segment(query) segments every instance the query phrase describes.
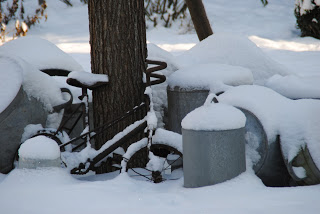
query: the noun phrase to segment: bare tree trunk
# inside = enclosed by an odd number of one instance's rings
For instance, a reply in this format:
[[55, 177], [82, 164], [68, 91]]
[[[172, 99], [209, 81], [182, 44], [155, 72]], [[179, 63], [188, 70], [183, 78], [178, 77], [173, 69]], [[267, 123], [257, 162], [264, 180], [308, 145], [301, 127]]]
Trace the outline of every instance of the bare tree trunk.
[[187, 4], [188, 8], [190, 12], [191, 17], [195, 28], [199, 39], [201, 41], [209, 36], [213, 34], [213, 32], [208, 19], [206, 13], [202, 0], [185, 0]]
[[[109, 77], [109, 85], [93, 91], [94, 126], [97, 127], [122, 115], [144, 101], [143, 73], [146, 68], [145, 60], [147, 52], [146, 45], [146, 31], [144, 13], [144, 0], [89, 0], [88, 4], [89, 14], [90, 43], [91, 45], [91, 59], [92, 73], [101, 74], [107, 74]], [[96, 139], [96, 149], [100, 148], [104, 143], [129, 125], [145, 116], [146, 112], [143, 111], [112, 128], [108, 130]]]

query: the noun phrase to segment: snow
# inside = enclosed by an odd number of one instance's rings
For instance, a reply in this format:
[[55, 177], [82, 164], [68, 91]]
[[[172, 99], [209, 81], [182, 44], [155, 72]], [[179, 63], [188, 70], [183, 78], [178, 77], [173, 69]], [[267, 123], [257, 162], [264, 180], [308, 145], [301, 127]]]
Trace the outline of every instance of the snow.
[[46, 160], [52, 160], [56, 159], [60, 157], [60, 149], [56, 141], [45, 136], [40, 135], [29, 139], [27, 140], [20, 146], [19, 151], [19, 157], [22, 158]]
[[[320, 209], [319, 197], [320, 185], [297, 187], [271, 188], [264, 186], [249, 166], [246, 172], [236, 178], [220, 184], [201, 188], [187, 189], [183, 187], [183, 178], [156, 184], [134, 179], [125, 173], [119, 174], [119, 172], [99, 175], [87, 175], [80, 178], [71, 176], [66, 169], [16, 169], [7, 175], [0, 174], [0, 212], [9, 214], [22, 213], [30, 214], [57, 213], [76, 213], [81, 214], [110, 212], [119, 213], [228, 213], [267, 213], [296, 214], [300, 213], [317, 214]], [[299, 38], [299, 31], [295, 28], [294, 7], [294, 0], [270, 0], [265, 8], [259, 0], [202, 0], [216, 36], [228, 33], [232, 35], [219, 39], [225, 50], [209, 38], [207, 48], [201, 47], [198, 53], [190, 53], [189, 49], [200, 44], [194, 30], [189, 31], [187, 26], [179, 27], [179, 23], [170, 29], [150, 27], [147, 32], [149, 59], [158, 58], [168, 62], [168, 68], [162, 71], [167, 77], [178, 69], [186, 68], [190, 65], [213, 63], [218, 63], [244, 67], [251, 70], [255, 81], [264, 84], [273, 74], [286, 75], [296, 75], [300, 78], [319, 75], [320, 60], [319, 62], [320, 41], [312, 38]], [[303, 135], [313, 157], [320, 157], [316, 142], [319, 142], [319, 108], [316, 100], [292, 101], [269, 89], [260, 89], [256, 86], [251, 86], [252, 93], [245, 97], [241, 86], [229, 90], [217, 98], [222, 102], [222, 96], [230, 96], [236, 102], [251, 107], [259, 115], [268, 134], [269, 140], [281, 131], [287, 138], [288, 143], [292, 137], [293, 147], [287, 143], [288, 157], [294, 154], [301, 142], [295, 143], [295, 138]], [[26, 38], [33, 36], [48, 40], [73, 57], [85, 71], [90, 71], [90, 53], [87, 9], [79, 0], [71, 0], [75, 7], [68, 7], [60, 1], [48, 0], [48, 20], [30, 28]], [[155, 112], [158, 118], [158, 125], [162, 123], [166, 102], [165, 88], [167, 83], [162, 85], [152, 86]], [[181, 137], [158, 129], [154, 137], [173, 142], [182, 142]], [[8, 94], [8, 96], [1, 97], [0, 105], [3, 105], [3, 98], [8, 98], [7, 105], [14, 95], [13, 90], [4, 90], [2, 86], [1, 94]], [[282, 129], [277, 122], [286, 121]], [[38, 1], [25, 1], [27, 5]], [[300, 113], [293, 116], [301, 106]], [[235, 38], [235, 42], [229, 41], [230, 37]], [[1, 86], [6, 81], [1, 77]], [[238, 60], [236, 65], [231, 60]], [[246, 38], [250, 39], [254, 44], [250, 43]], [[251, 68], [255, 65], [259, 70]], [[5, 71], [1, 68], [0, 75]], [[78, 72], [82, 69], [72, 69]], [[244, 48], [239, 47], [236, 41]], [[211, 56], [217, 57], [214, 61]]]
[[283, 77], [278, 75], [274, 75], [274, 76], [267, 80], [266, 85], [268, 87], [279, 93], [284, 96], [292, 99], [296, 99], [309, 98], [319, 99], [320, 97], [320, 85], [319, 87], [320, 79], [320, 75], [316, 75], [303, 77], [296, 75], [288, 75]]
[[239, 129], [245, 126], [246, 118], [244, 114], [239, 110], [234, 107], [225, 104], [217, 103], [211, 103], [213, 104], [208, 104], [200, 107], [187, 114], [181, 123], [182, 128], [188, 130], [217, 131], [228, 130]]
[[159, 127], [156, 131], [154, 136], [153, 137], [153, 143], [155, 144], [160, 143], [165, 144], [174, 148], [175, 148], [182, 153], [183, 153], [182, 141], [182, 137], [180, 134], [170, 131], [160, 128]]
[[6, 90], [0, 90], [0, 113], [5, 110], [8, 106], [14, 99], [18, 93], [21, 87], [23, 78], [21, 70], [21, 67], [12, 59], [3, 55], [0, 55], [0, 65], [1, 69], [0, 76], [0, 88], [3, 89], [8, 89]]
[[40, 71], [32, 65], [20, 58], [19, 63], [23, 68], [23, 88], [29, 97], [33, 97], [41, 102], [44, 106], [47, 111], [52, 111], [54, 106], [67, 102], [63, 98], [60, 88], [60, 83], [54, 80], [48, 75]]
[[68, 74], [68, 78], [72, 78], [77, 80], [82, 83], [86, 85], [93, 85], [98, 82], [108, 82], [109, 80], [108, 76], [104, 74], [94, 74], [85, 72], [73, 71]]
[[298, 178], [301, 178], [302, 179], [306, 177], [306, 172], [304, 168], [302, 167], [292, 167], [293, 170], [296, 176], [297, 174]]
[[[301, 16], [306, 14], [308, 11], [313, 10], [316, 6], [320, 6], [320, 1], [318, 0], [310, 1], [312, 0], [296, 0], [296, 3], [295, 4], [300, 7], [300, 11], [299, 11]], [[298, 11], [298, 8], [297, 9]]]
[[320, 120], [316, 115], [320, 115], [320, 100], [312, 99], [291, 100], [283, 96], [268, 88], [255, 85], [250, 86], [240, 86], [230, 89], [218, 97], [219, 102], [228, 104], [248, 110], [254, 114], [261, 122], [268, 138], [269, 144], [274, 142], [278, 134], [280, 134], [282, 151], [285, 158], [290, 161], [297, 155], [300, 149], [307, 145], [317, 167], [320, 168], [320, 136], [319, 132], [320, 126]]
[[70, 71], [82, 71], [84, 70], [72, 57], [61, 50], [54, 44], [44, 39], [34, 36], [28, 36], [26, 37], [21, 37], [15, 40], [6, 43], [0, 47], [0, 53], [7, 54], [12, 54], [20, 57], [34, 66], [40, 70], [56, 68], [54, 69], [62, 69]]
[[152, 91], [151, 87], [147, 87], [145, 90], [144, 94], [148, 96], [150, 100], [149, 108], [149, 112], [148, 110], [146, 118], [148, 128], [149, 130], [153, 130], [156, 129], [158, 120], [156, 114], [154, 110], [153, 98]]
[[195, 46], [178, 57], [179, 61], [185, 66], [189, 66], [197, 64], [206, 63], [218, 63], [231, 65], [236, 66], [241, 66], [250, 69], [253, 75], [255, 82], [259, 83], [263, 82], [268, 78], [276, 74], [283, 75], [289, 74], [286, 68], [273, 60], [264, 53], [252, 42], [246, 37], [227, 33], [215, 33], [199, 43]]
[[0, 57], [3, 70], [1, 70], [1, 86], [8, 90], [3, 90], [0, 93], [2, 101], [0, 105], [0, 112], [2, 112], [11, 102], [15, 97], [22, 84], [24, 90], [29, 97], [33, 97], [41, 102], [47, 111], [52, 111], [54, 106], [61, 104], [65, 102], [60, 91], [60, 84], [57, 82], [52, 80], [48, 75], [41, 72], [36, 68], [32, 65], [28, 63], [21, 58], [7, 53], [6, 54], [2, 53]]
[[224, 85], [233, 86], [244, 85], [248, 85], [253, 83], [253, 78], [252, 74], [250, 70], [239, 66], [233, 66], [222, 64], [209, 63], [207, 64], [196, 64], [189, 67], [184, 68], [180, 69], [172, 74], [168, 79], [168, 86], [173, 89], [174, 87], [178, 87], [182, 89], [191, 90], [199, 90], [203, 89], [208, 90], [219, 92], [220, 88], [224, 91], [223, 89], [228, 87]]

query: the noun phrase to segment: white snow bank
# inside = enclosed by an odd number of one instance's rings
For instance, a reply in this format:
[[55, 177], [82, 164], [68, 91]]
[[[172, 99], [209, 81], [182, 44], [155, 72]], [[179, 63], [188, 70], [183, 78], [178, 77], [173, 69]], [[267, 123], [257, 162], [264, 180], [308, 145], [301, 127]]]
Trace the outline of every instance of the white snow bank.
[[8, 106], [14, 99], [18, 93], [22, 84], [23, 77], [22, 74], [22, 68], [12, 59], [8, 57], [1, 55], [0, 56], [0, 69], [1, 67], [0, 74], [0, 113], [5, 110]]
[[15, 40], [6, 43], [0, 46], [0, 53], [5, 54], [12, 54], [20, 57], [40, 70], [47, 69], [51, 69], [53, 68], [58, 69], [62, 69], [72, 71], [76, 70], [77, 71], [82, 71], [84, 70], [81, 65], [78, 64], [72, 57], [61, 50], [54, 44], [44, 39], [38, 37], [28, 36], [26, 37], [21, 37]]
[[272, 89], [286, 97], [293, 99], [310, 98], [315, 98], [319, 99], [320, 97], [320, 75], [316, 76], [317, 75], [303, 77], [295, 75], [291, 75], [285, 76], [276, 75], [267, 80], [266, 85], [268, 87]]
[[201, 89], [214, 91], [217, 92], [222, 92], [218, 90], [224, 90], [227, 86], [224, 85], [233, 86], [244, 85], [253, 83], [253, 77], [251, 72], [249, 69], [238, 66], [234, 66], [223, 64], [207, 63], [209, 64], [198, 64], [187, 67], [179, 70], [170, 75], [168, 81], [168, 85], [171, 89], [177, 86], [183, 89], [196, 89], [201, 90]]
[[[47, 190], [49, 186], [53, 190], [57, 188], [63, 188], [67, 186], [71, 186], [81, 182], [74, 178], [73, 178], [67, 170], [62, 168], [54, 167], [42, 167], [34, 169], [15, 169], [8, 174], [1, 184], [4, 185], [1, 190], [5, 190], [4, 186], [9, 187], [14, 187], [24, 191], [28, 192], [28, 195], [24, 195], [27, 193], [23, 193], [20, 196], [24, 198], [24, 202], [30, 198], [30, 194], [35, 192], [34, 191], [38, 192], [38, 194], [32, 196], [39, 196], [39, 198], [45, 198], [53, 196], [51, 191]], [[43, 194], [40, 195], [38, 191], [43, 191]], [[41, 207], [41, 203], [39, 203], [38, 207]], [[15, 209], [12, 206], [11, 209]], [[38, 206], [33, 206], [33, 208], [36, 207]], [[34, 200], [33, 198], [29, 200]], [[0, 197], [4, 195], [0, 195]], [[46, 197], [43, 196], [46, 195]], [[14, 205], [17, 206], [17, 204]]]
[[213, 104], [208, 104], [200, 107], [187, 114], [185, 118], [182, 120], [181, 124], [183, 129], [192, 130], [214, 131], [238, 129], [244, 127], [246, 122], [246, 118], [244, 114], [239, 110], [234, 107], [225, 104], [217, 103], [211, 103]]
[[23, 69], [23, 88], [29, 97], [33, 97], [41, 102], [44, 106], [47, 111], [52, 111], [54, 106], [64, 103], [65, 101], [62, 96], [60, 88], [60, 84], [48, 75], [40, 71], [36, 68], [22, 59], [15, 58]]
[[[5, 69], [1, 70], [0, 74], [3, 79], [1, 78], [0, 82], [4, 87], [8, 87], [8, 90], [2, 87], [0, 94], [2, 94], [0, 98], [4, 101], [0, 105], [2, 109], [9, 105], [11, 101], [12, 101], [21, 82], [24, 90], [29, 97], [33, 97], [41, 102], [47, 111], [52, 111], [54, 106], [64, 103], [65, 101], [62, 96], [59, 83], [57, 82], [48, 75], [40, 71], [36, 68], [19, 57], [8, 54], [0, 54], [0, 58], [3, 65]], [[10, 74], [7, 75], [8, 71]], [[10, 83], [10, 86], [7, 85]], [[12, 78], [16, 78], [15, 80]]]
[[199, 43], [188, 51], [178, 57], [180, 61], [184, 66], [188, 66], [196, 64], [211, 63], [217, 63], [226, 64], [248, 68], [251, 70], [255, 81], [258, 83], [262, 83], [268, 78], [276, 74], [282, 75], [286, 75], [288, 73], [285, 67], [270, 58], [259, 48], [252, 42], [246, 37], [239, 36], [223, 33], [215, 33], [215, 34], [207, 38]]
[[52, 160], [56, 159], [60, 157], [60, 149], [57, 143], [53, 140], [47, 137], [43, 136], [40, 135], [29, 139], [24, 142], [21, 146], [19, 150], [19, 158], [37, 159]]
[[238, 86], [227, 91], [218, 97], [219, 102], [228, 104], [248, 110], [254, 114], [261, 122], [268, 138], [268, 142], [271, 143], [275, 141], [277, 135], [280, 135], [282, 149], [284, 157], [290, 162], [297, 154], [301, 148], [307, 145], [316, 165], [320, 168], [320, 120], [318, 116], [320, 113], [320, 100], [305, 99], [297, 100], [293, 100], [286, 98], [272, 90], [261, 86]]

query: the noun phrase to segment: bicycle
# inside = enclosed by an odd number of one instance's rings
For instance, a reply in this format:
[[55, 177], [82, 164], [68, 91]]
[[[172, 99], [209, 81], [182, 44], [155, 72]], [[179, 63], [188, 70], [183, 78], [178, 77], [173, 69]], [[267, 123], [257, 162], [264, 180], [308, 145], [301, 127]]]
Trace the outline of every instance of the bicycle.
[[[152, 91], [151, 86], [157, 84], [163, 83], [166, 79], [164, 75], [153, 73], [167, 67], [166, 62], [155, 61], [146, 59], [148, 65], [152, 64], [157, 66], [146, 69], [146, 81], [145, 85], [148, 92], [145, 97], [145, 101], [140, 104], [113, 121], [103, 124], [102, 126], [91, 129], [90, 125], [89, 104], [89, 99], [88, 90], [94, 90], [99, 87], [106, 85], [108, 81], [103, 81], [99, 80], [89, 84], [77, 77], [74, 72], [62, 71], [64, 77], [68, 75], [67, 84], [76, 87], [81, 88], [82, 94], [79, 98], [81, 102], [74, 111], [61, 122], [60, 127], [56, 130], [52, 130], [44, 129], [39, 131], [35, 136], [43, 135], [56, 141], [60, 148], [61, 152], [66, 152], [67, 145], [74, 145], [76, 141], [82, 141], [72, 148], [71, 153], [80, 153], [86, 150], [90, 150], [95, 155], [88, 156], [86, 161], [79, 161], [78, 165], [70, 170], [71, 174], [83, 175], [91, 171], [95, 171], [100, 164], [107, 159], [110, 161], [118, 164], [115, 168], [120, 169], [121, 174], [130, 171], [155, 183], [161, 182], [165, 180], [163, 174], [182, 167], [182, 142], [172, 143], [174, 142], [153, 142], [153, 136], [156, 130], [156, 126], [150, 126], [146, 118], [136, 122], [128, 127], [122, 132], [126, 133], [120, 137], [116, 135], [112, 139], [108, 141], [98, 150], [93, 150], [91, 147], [92, 141], [97, 135], [102, 133], [114, 125], [139, 111], [146, 108], [148, 113], [154, 113], [152, 107]], [[130, 145], [127, 150], [123, 155], [112, 157], [110, 155], [123, 145], [129, 138], [147, 129], [144, 139]], [[136, 156], [142, 152], [145, 152], [150, 161], [143, 163], [144, 170], [148, 174], [143, 174], [135, 169], [132, 163]], [[70, 134], [74, 128], [80, 121], [81, 117], [85, 131], [78, 136], [66, 142], [62, 142], [61, 137], [64, 133]], [[57, 69], [42, 71], [50, 75], [60, 75]], [[75, 119], [71, 127], [66, 127], [66, 123], [70, 122], [71, 118]], [[71, 93], [66, 90], [65, 92], [69, 93], [71, 102], [73, 98]], [[59, 109], [66, 108], [65, 104], [64, 106], [58, 106]], [[94, 78], [98, 75], [96, 74], [89, 74]], [[70, 101], [67, 103], [70, 105]]]

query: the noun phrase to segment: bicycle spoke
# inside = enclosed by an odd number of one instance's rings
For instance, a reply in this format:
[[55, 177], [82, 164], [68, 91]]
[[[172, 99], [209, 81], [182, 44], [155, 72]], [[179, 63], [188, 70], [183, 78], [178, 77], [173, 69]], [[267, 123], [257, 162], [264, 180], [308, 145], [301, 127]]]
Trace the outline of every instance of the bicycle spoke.
[[[182, 158], [181, 157], [181, 156], [175, 160], [170, 164], [167, 164], [169, 165], [160, 172], [162, 172], [166, 170], [170, 167], [177, 161]], [[168, 159], [166, 158], [167, 163], [168, 163]]]
[[[140, 173], [131, 168], [129, 168], [137, 174], [137, 177], [139, 175], [146, 178], [151, 181], [152, 181], [152, 179], [148, 177], [147, 176]], [[151, 176], [151, 175], [150, 174], [150, 176]]]

